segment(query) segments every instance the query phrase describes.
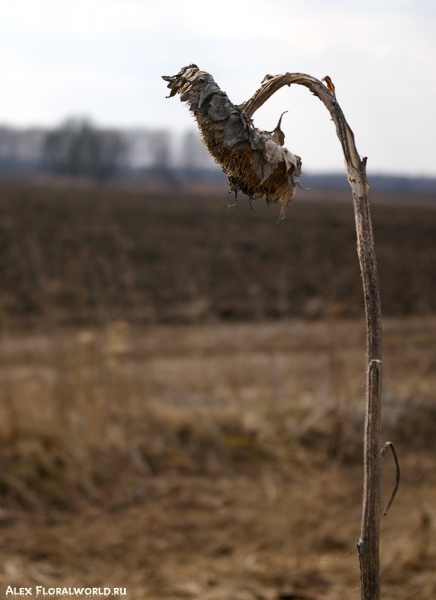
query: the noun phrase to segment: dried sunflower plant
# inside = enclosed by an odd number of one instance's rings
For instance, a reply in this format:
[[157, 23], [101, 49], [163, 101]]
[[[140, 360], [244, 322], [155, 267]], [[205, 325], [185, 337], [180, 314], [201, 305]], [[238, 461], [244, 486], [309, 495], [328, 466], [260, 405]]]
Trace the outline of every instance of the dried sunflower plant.
[[397, 469], [397, 478], [395, 488], [384, 514], [388, 511], [398, 488], [400, 474], [397, 456], [393, 445], [389, 442], [381, 449], [381, 404], [382, 348], [381, 311], [378, 275], [370, 212], [370, 190], [366, 175], [366, 158], [361, 159], [356, 148], [353, 134], [336, 99], [335, 88], [329, 76], [319, 80], [306, 74], [290, 73], [275, 76], [267, 75], [262, 82], [261, 86], [249, 100], [239, 105], [234, 105], [209, 74], [191, 63], [174, 76], [163, 76], [170, 90], [169, 98], [179, 93], [181, 101], [187, 103], [195, 118], [208, 151], [226, 174], [233, 192], [241, 191], [251, 199], [265, 197], [268, 204], [281, 204], [280, 218], [284, 218], [288, 208], [294, 197], [301, 173], [301, 159], [284, 147], [284, 135], [280, 128], [281, 119], [273, 132], [261, 131], [254, 126], [252, 116], [275, 92], [285, 85], [298, 84], [306, 87], [323, 102], [332, 117], [343, 151], [353, 198], [357, 237], [357, 249], [363, 284], [366, 320], [367, 344], [366, 369], [366, 411], [364, 437], [364, 483], [361, 533], [357, 543], [360, 567], [362, 600], [380, 600], [380, 576], [379, 553], [381, 502], [381, 475], [383, 459], [388, 447], [392, 450]]

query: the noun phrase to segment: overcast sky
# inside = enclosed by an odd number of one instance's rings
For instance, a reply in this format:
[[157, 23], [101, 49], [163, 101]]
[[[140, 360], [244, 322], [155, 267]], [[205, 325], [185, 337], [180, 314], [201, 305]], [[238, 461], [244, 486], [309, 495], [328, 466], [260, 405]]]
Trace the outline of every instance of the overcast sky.
[[[67, 116], [88, 115], [99, 125], [161, 127], [182, 131], [194, 126], [189, 112], [177, 98], [165, 99], [167, 90], [160, 75], [174, 75], [183, 66], [193, 63], [210, 72], [235, 104], [251, 96], [266, 73], [304, 72], [319, 78], [329, 75], [336, 86], [337, 96], [355, 136], [359, 154], [367, 156], [369, 171], [413, 175], [436, 175], [436, 76], [436, 2], [430, 0], [207, 0], [0, 0], [0, 62], [2, 85], [0, 108], [0, 123], [23, 126], [36, 125], [55, 125]], [[273, 129], [282, 111], [289, 110], [283, 121], [287, 148], [302, 157], [305, 171], [338, 171], [343, 169], [342, 153], [333, 126], [324, 107], [304, 88], [293, 86], [280, 91], [256, 114], [255, 125], [268, 130]]]

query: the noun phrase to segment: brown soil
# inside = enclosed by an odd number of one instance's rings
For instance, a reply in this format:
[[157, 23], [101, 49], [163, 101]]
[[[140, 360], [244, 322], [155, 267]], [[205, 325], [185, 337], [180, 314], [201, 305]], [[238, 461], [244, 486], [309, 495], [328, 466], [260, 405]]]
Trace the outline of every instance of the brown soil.
[[[3, 283], [0, 292], [0, 313], [8, 320], [71, 322], [105, 322], [117, 319], [142, 322], [199, 322], [216, 319], [253, 320], [296, 317], [319, 318], [328, 315], [351, 317], [361, 316], [363, 311], [362, 291], [356, 253], [354, 218], [350, 194], [331, 191], [324, 193], [300, 190], [284, 221], [277, 225], [277, 212], [273, 206], [269, 211], [263, 201], [254, 202], [252, 211], [244, 197], [233, 207], [227, 208], [224, 191], [158, 192], [110, 188], [70, 188], [8, 184], [0, 184], [0, 279]], [[373, 195], [373, 218], [384, 315], [436, 314], [436, 199], [430, 196]]]

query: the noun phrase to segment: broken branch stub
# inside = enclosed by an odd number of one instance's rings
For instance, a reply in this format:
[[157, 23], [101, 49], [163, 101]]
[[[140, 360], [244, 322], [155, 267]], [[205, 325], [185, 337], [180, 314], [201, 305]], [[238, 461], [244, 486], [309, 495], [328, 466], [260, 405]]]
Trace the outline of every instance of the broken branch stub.
[[301, 159], [283, 146], [284, 135], [280, 128], [281, 118], [275, 130], [271, 132], [262, 131], [254, 127], [252, 120], [241, 107], [235, 105], [231, 102], [226, 93], [221, 90], [209, 73], [202, 71], [194, 64], [182, 69], [176, 76], [163, 76], [171, 92], [169, 97], [180, 94], [182, 102], [187, 102], [196, 120], [208, 151], [227, 176], [232, 190], [236, 194], [240, 190], [252, 199], [265, 197], [268, 204], [281, 203], [280, 218], [284, 218], [287, 210], [295, 194], [295, 189], [301, 174]]

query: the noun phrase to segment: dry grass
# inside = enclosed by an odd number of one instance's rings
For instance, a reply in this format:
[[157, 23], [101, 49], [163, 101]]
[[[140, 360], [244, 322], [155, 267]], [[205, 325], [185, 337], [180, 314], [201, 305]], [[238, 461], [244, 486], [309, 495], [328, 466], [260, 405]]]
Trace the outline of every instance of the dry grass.
[[[313, 322], [298, 320], [250, 323], [140, 326], [117, 320], [102, 326], [66, 327], [43, 325], [39, 330], [2, 330], [0, 343], [1, 503], [1, 585], [76, 585], [127, 586], [130, 598], [274, 599], [329, 599], [358, 597], [359, 576], [356, 553], [344, 556], [354, 548], [360, 525], [364, 342], [362, 323], [331, 318]], [[436, 516], [433, 436], [436, 422], [435, 396], [436, 382], [436, 319], [420, 317], [385, 321], [384, 435], [397, 445], [404, 474], [399, 495], [382, 526], [382, 583], [386, 600], [431, 599], [436, 593], [434, 526]], [[387, 501], [395, 476], [390, 456], [385, 463], [384, 497]]]

